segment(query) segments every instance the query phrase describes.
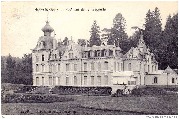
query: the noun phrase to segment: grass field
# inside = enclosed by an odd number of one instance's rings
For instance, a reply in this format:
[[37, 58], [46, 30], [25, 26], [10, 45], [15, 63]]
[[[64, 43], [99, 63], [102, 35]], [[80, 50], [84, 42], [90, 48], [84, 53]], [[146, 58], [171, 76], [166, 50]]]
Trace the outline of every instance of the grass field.
[[64, 95], [60, 95], [60, 96], [75, 99], [72, 101], [63, 102], [45, 103], [2, 103], [2, 114], [5, 115], [14, 115], [12, 114], [21, 115], [41, 115], [45, 114], [56, 115], [113, 115], [137, 115], [135, 114], [142, 115], [150, 114], [167, 115], [177, 115], [178, 113], [178, 95], [176, 94], [168, 94], [170, 95], [150, 96], [143, 96], [139, 97], [135, 96], [120, 97], [102, 96], [96, 96]]

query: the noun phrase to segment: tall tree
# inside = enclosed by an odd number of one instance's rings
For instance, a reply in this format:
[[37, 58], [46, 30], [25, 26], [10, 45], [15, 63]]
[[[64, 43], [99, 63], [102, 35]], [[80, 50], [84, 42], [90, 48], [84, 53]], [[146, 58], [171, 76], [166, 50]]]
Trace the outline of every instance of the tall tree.
[[[161, 64], [163, 55], [163, 44], [164, 42], [162, 38], [162, 25], [161, 21], [160, 12], [158, 8], [156, 7], [154, 11], [151, 12], [150, 10], [147, 12], [145, 20], [145, 28], [143, 36], [144, 34], [144, 40], [146, 44], [149, 48], [152, 53], [154, 53], [156, 59], [159, 63], [160, 64]], [[159, 65], [160, 67], [160, 69], [162, 69], [161, 65]]]
[[100, 46], [101, 44], [100, 33], [99, 35], [100, 31], [100, 28], [97, 24], [96, 19], [93, 23], [92, 27], [91, 28], [90, 35], [90, 39], [89, 44], [90, 42], [90, 47], [94, 45]]
[[80, 46], [84, 46], [87, 45], [87, 41], [84, 39], [78, 39], [78, 43]]
[[15, 68], [16, 64], [15, 59], [14, 61], [12, 57], [9, 53], [9, 56], [7, 58], [6, 63], [7, 77], [7, 82], [10, 83], [15, 83], [15, 76], [14, 78], [15, 74]]
[[165, 68], [168, 66], [168, 65], [173, 68], [178, 68], [178, 14], [176, 14], [172, 17], [169, 15], [167, 19], [167, 20], [163, 34], [163, 43], [164, 41], [163, 46], [164, 52], [162, 52], [163, 56], [164, 56], [163, 59], [164, 59], [161, 64], [162, 66], [160, 67]]
[[63, 45], [67, 46], [69, 41], [67, 37], [65, 37], [62, 43]]
[[118, 46], [122, 48], [122, 49], [124, 52], [126, 48], [125, 44], [127, 43], [126, 39], [127, 41], [128, 36], [126, 32], [125, 33], [126, 21], [124, 17], [123, 17], [121, 13], [118, 13], [113, 20], [113, 27], [111, 28], [111, 32], [108, 40], [108, 44], [113, 45], [111, 44], [115, 44], [118, 48]]

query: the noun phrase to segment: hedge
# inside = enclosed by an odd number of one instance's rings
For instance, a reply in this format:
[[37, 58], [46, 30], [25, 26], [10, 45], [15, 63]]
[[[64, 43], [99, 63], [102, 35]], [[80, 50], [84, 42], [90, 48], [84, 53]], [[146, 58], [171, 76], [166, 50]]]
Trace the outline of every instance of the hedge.
[[112, 88], [110, 87], [82, 87], [66, 86], [56, 86], [52, 89], [52, 93], [56, 94], [65, 95], [111, 95]]
[[2, 99], [2, 103], [45, 103], [60, 102], [72, 101], [75, 99], [64, 97], [60, 97], [53, 95], [43, 95], [37, 94], [39, 95], [35, 94], [17, 94], [13, 93], [15, 94], [7, 94], [1, 97]]

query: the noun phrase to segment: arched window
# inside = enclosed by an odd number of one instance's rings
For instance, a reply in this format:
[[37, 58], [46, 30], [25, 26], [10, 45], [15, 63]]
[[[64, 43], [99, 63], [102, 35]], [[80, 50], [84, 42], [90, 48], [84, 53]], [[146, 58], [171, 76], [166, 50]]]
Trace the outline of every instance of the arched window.
[[133, 70], [131, 68], [131, 63], [129, 63], [128, 66], [128, 71], [129, 71]]
[[44, 61], [44, 55], [42, 55], [42, 61]]
[[45, 72], [45, 64], [42, 64], [42, 72]]
[[88, 63], [84, 62], [84, 71], [87, 71], [87, 64]]
[[157, 83], [158, 82], [157, 77], [154, 77], [154, 83]]

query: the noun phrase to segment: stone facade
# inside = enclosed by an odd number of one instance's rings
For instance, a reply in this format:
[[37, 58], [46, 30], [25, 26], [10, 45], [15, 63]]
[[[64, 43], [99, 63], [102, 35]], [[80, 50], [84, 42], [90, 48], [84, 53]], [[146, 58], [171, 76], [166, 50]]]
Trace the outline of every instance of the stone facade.
[[[145, 85], [146, 75], [149, 73], [158, 71], [158, 62], [154, 59], [154, 54], [150, 53], [149, 49], [145, 44], [142, 35], [136, 48], [132, 47], [124, 56], [121, 52], [121, 49], [113, 45], [107, 45], [107, 43], [104, 43], [100, 46], [95, 46], [89, 47], [85, 46], [81, 46], [70, 40], [66, 46], [59, 44], [54, 37], [51, 36], [51, 34], [54, 30], [47, 21], [46, 24], [42, 29], [44, 35], [39, 38], [37, 45], [32, 51], [33, 77], [33, 85], [41, 86], [53, 86], [57, 85], [70, 86], [110, 86], [115, 85], [116, 81], [112, 80], [119, 80], [117, 85], [125, 84], [128, 85]], [[126, 75], [129, 71], [131, 75]]]

